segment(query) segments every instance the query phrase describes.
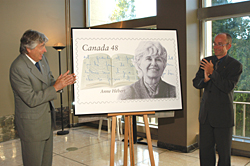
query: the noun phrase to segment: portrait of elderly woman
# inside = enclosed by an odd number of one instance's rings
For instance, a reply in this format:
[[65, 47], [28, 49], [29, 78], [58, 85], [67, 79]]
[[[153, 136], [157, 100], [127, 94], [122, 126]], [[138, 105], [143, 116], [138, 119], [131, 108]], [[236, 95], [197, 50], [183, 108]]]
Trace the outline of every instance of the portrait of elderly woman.
[[140, 79], [136, 82], [124, 88], [125, 92], [121, 94], [118, 98], [122, 100], [131, 99], [137, 99], [160, 98], [176, 98], [176, 87], [170, 84], [163, 81], [161, 77], [167, 64], [167, 52], [165, 48], [159, 42], [155, 41], [141, 41], [135, 51], [135, 55], [133, 61], [133, 63], [136, 68], [138, 72], [138, 75]]

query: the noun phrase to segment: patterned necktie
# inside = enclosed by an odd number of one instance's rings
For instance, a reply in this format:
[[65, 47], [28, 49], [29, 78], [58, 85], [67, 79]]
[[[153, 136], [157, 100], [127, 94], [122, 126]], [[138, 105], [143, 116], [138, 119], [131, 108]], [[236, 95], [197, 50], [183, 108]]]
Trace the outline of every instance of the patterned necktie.
[[41, 70], [38, 62], [36, 62], [35, 65], [38, 69], [41, 73]]

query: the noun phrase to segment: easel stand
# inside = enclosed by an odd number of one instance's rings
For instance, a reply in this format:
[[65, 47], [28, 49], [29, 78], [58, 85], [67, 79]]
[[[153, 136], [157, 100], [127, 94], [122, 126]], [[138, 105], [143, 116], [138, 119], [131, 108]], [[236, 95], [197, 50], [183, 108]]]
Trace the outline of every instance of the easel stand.
[[110, 166], [114, 166], [114, 156], [115, 140], [116, 120], [116, 116], [121, 115], [125, 115], [125, 123], [124, 142], [124, 166], [127, 166], [128, 145], [128, 138], [129, 136], [130, 152], [130, 165], [133, 166], [135, 165], [134, 156], [134, 149], [133, 134], [132, 115], [143, 115], [145, 126], [146, 134], [148, 145], [149, 154], [151, 163], [151, 166], [155, 166], [155, 164], [153, 154], [153, 150], [152, 145], [150, 132], [148, 120], [148, 114], [155, 114], [155, 112], [154, 111], [150, 112], [139, 112], [127, 113], [113, 114], [109, 114], [107, 115], [112, 117], [112, 124], [111, 141], [110, 160]]

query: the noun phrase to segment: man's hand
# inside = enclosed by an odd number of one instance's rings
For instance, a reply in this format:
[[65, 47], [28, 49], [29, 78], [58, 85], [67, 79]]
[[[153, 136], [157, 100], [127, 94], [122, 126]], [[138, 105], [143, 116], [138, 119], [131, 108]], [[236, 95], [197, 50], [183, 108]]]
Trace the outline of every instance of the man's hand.
[[204, 81], [205, 83], [209, 81], [211, 79], [207, 76], [209, 76], [207, 72], [204, 70]]
[[62, 74], [59, 76], [54, 85], [53, 85], [56, 91], [60, 90], [69, 85], [71, 85], [75, 83], [76, 79], [76, 77], [74, 73], [70, 74], [69, 73], [69, 69], [67, 72], [62, 75]]
[[210, 61], [209, 63], [206, 59], [202, 59], [204, 60], [201, 60], [201, 64], [199, 65], [201, 65], [201, 69], [203, 69], [205, 71], [204, 74], [206, 71], [207, 75], [211, 75], [213, 73], [214, 69], [213, 66], [214, 68], [214, 66], [211, 60]]

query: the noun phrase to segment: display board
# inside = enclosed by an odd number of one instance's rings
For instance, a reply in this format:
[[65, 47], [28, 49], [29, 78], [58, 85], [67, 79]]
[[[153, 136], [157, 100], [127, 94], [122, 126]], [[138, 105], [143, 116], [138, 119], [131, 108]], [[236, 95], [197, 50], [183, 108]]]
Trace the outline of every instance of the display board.
[[177, 34], [177, 30], [157, 30], [135, 29], [94, 29], [72, 28], [73, 71], [76, 75], [77, 80], [74, 86], [74, 111], [75, 115], [97, 114], [151, 111], [174, 110], [182, 110], [182, 97], [179, 60]]

